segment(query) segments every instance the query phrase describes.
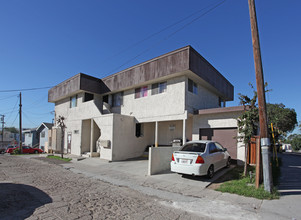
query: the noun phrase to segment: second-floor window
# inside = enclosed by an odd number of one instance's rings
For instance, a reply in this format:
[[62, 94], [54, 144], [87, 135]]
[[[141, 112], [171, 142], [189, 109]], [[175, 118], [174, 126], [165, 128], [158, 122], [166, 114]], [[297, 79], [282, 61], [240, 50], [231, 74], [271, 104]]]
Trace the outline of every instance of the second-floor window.
[[167, 83], [165, 82], [160, 82], [162, 83], [158, 83], [152, 84], [152, 95], [153, 95], [166, 92], [167, 87]]
[[119, 93], [112, 94], [112, 106], [114, 107], [118, 107], [122, 105], [123, 105], [123, 92], [119, 92]]
[[45, 131], [41, 132], [41, 137], [44, 138], [45, 136]]
[[77, 95], [73, 96], [70, 98], [70, 108], [73, 108], [77, 106]]
[[195, 94], [198, 94], [198, 89], [197, 85], [193, 80], [189, 79], [188, 80], [188, 91]]
[[137, 98], [146, 97], [148, 92], [148, 86], [143, 86], [145, 87], [137, 88], [135, 90], [135, 98]]

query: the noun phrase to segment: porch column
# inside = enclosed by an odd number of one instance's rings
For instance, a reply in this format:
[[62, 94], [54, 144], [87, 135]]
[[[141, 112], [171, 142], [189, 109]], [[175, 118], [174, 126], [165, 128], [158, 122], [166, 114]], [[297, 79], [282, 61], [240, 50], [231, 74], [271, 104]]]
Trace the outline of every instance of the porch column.
[[158, 121], [156, 121], [155, 124], [155, 147], [158, 147]]
[[183, 136], [182, 140], [183, 140], [182, 142], [183, 146], [186, 142], [186, 119], [183, 119]]
[[94, 133], [94, 121], [95, 120], [91, 119], [91, 125], [90, 140], [90, 150], [91, 156], [92, 158], [93, 147]]

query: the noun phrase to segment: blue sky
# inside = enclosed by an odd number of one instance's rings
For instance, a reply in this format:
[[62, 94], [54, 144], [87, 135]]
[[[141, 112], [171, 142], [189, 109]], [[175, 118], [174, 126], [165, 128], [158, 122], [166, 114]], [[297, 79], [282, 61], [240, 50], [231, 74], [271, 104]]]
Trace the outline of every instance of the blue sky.
[[[0, 55], [1, 91], [53, 86], [80, 72], [100, 78], [189, 44], [195, 49], [228, 79], [234, 86], [234, 101], [228, 102], [226, 106], [235, 106], [239, 104], [237, 93], [252, 95], [252, 90], [248, 85], [249, 81], [255, 85], [254, 64], [248, 6], [248, 0], [227, 0], [209, 13], [205, 13], [210, 7], [223, 1], [218, 0], [155, 0], [149, 1], [127, 0], [113, 0], [109, 1], [99, 0], [53, 0], [49, 1], [33, 0], [0, 0]], [[287, 107], [296, 109], [299, 122], [301, 119], [300, 84], [301, 78], [300, 74], [301, 70], [300, 60], [301, 42], [300, 14], [301, 0], [288, 0], [260, 1], [256, 0], [256, 5], [264, 74], [265, 79], [272, 90], [267, 96], [267, 102], [274, 103], [283, 103]], [[43, 122], [51, 122], [53, 117], [54, 104], [47, 102], [48, 89], [22, 92], [23, 104], [23, 127], [36, 127]], [[5, 115], [6, 126], [18, 126], [18, 91], [14, 92], [0, 92], [0, 113]], [[198, 11], [192, 17], [146, 40], [151, 35]], [[189, 25], [186, 24], [201, 15], [201, 17]], [[135, 44], [143, 40], [141, 44]]]

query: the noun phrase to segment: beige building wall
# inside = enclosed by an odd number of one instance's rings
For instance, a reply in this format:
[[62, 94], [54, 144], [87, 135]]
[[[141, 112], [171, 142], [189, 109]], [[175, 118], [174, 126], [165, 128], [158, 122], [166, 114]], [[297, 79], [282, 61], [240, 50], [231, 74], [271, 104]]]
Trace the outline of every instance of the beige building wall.
[[[192, 139], [195, 140], [199, 140], [199, 129], [202, 128], [232, 128], [237, 127], [237, 119], [241, 114], [241, 112], [232, 112], [228, 113], [224, 113], [203, 115], [195, 115], [193, 118], [192, 135]], [[241, 161], [245, 161], [245, 147], [243, 143], [244, 142], [238, 141], [237, 144], [237, 159]], [[236, 135], [239, 136], [239, 134]]]

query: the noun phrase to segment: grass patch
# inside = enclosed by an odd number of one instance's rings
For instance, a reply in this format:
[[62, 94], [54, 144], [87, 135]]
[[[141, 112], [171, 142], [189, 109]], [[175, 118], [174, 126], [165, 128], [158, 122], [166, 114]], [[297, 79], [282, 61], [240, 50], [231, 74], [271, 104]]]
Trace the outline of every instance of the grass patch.
[[215, 190], [222, 192], [226, 192], [234, 194], [243, 195], [241, 196], [251, 197], [259, 199], [265, 199], [269, 200], [274, 199], [279, 199], [279, 194], [275, 187], [272, 191], [272, 193], [267, 193], [264, 189], [263, 183], [257, 190], [255, 187], [255, 167], [248, 167], [248, 175], [250, 171], [253, 173], [252, 178], [251, 180], [249, 176], [245, 177], [243, 175], [243, 167], [239, 167], [237, 166], [226, 174], [228, 176], [227, 180], [230, 180], [221, 184], [220, 187]]
[[61, 158], [60, 156], [48, 155], [47, 158], [57, 159], [58, 160], [62, 160], [68, 162], [72, 160], [71, 158]]

